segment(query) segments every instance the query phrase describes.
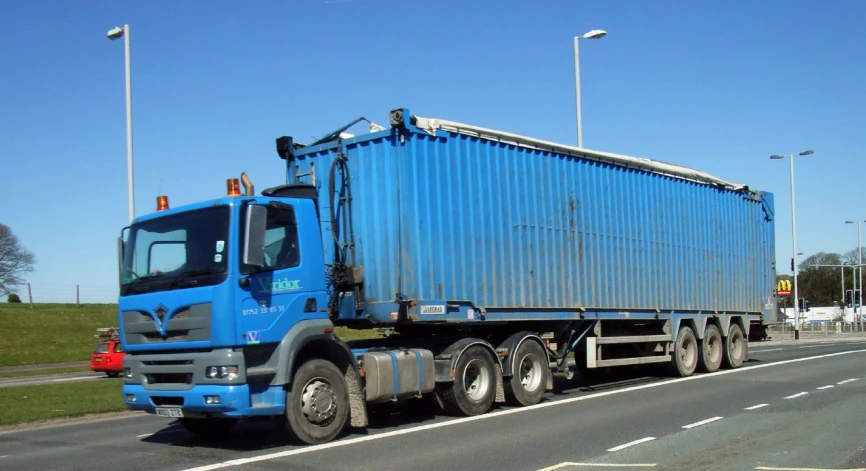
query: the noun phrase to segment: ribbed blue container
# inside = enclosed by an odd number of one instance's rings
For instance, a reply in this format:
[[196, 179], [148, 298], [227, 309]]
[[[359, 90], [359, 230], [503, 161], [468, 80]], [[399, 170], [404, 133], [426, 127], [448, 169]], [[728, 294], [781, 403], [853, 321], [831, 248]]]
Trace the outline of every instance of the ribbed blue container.
[[[487, 311], [511, 318], [566, 318], [581, 310], [600, 312], [628, 311], [762, 313], [774, 287], [774, 231], [772, 194], [691, 181], [640, 168], [631, 168], [572, 153], [542, 150], [456, 132], [436, 131], [434, 136], [411, 125], [298, 150], [288, 163], [289, 182], [314, 183], [318, 189], [327, 262], [335, 258], [330, 206], [335, 205], [341, 242], [354, 236], [356, 265], [364, 267], [364, 311], [357, 314], [385, 323], [395, 319], [398, 295], [414, 313], [420, 305], [447, 305], [447, 315], [428, 320], [474, 321], [473, 312]], [[349, 231], [347, 200], [329, 194], [330, 168], [338, 151], [346, 158], [350, 176], [352, 225]], [[334, 173], [335, 189], [348, 192], [337, 168]]]

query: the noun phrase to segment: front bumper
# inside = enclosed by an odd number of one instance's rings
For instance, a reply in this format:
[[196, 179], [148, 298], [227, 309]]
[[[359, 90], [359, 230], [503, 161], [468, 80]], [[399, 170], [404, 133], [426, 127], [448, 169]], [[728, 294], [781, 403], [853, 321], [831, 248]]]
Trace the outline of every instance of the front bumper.
[[[131, 410], [155, 412], [157, 407], [180, 407], [186, 417], [235, 417], [262, 416], [283, 414], [285, 406], [285, 392], [281, 386], [270, 387], [260, 392], [250, 392], [250, 388], [247, 384], [227, 386], [223, 385], [196, 385], [185, 391], [160, 390], [146, 389], [142, 385], [125, 384], [122, 389], [124, 400]], [[220, 398], [219, 404], [207, 404], [204, 396], [215, 396]], [[134, 397], [134, 401], [130, 401], [130, 396]]]

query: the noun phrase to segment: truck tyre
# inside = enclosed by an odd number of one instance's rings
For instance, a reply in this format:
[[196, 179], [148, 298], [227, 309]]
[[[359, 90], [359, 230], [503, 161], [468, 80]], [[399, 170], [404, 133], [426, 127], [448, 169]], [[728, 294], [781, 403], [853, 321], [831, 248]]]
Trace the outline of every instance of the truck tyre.
[[346, 383], [342, 373], [332, 362], [319, 359], [305, 361], [297, 370], [286, 394], [286, 409], [281, 421], [291, 438], [302, 443], [311, 445], [325, 443], [335, 438], [342, 430], [346, 424], [350, 406]]
[[724, 347], [723, 363], [726, 368], [735, 369], [741, 366], [746, 357], [746, 350], [748, 347], [742, 329], [738, 324], [732, 323], [729, 329], [728, 336], [725, 338]]
[[477, 345], [466, 349], [458, 360], [455, 369], [455, 378], [453, 382], [441, 384], [440, 394], [443, 407], [451, 415], [471, 416], [483, 414], [491, 407], [495, 399], [496, 381], [496, 369], [493, 357], [484, 347]]
[[699, 351], [697, 341], [693, 330], [688, 326], [682, 326], [679, 331], [672, 354], [671, 371], [675, 376], [683, 377], [687, 377], [692, 375], [696, 369], [698, 361]]
[[715, 325], [709, 324], [705, 329], [704, 337], [700, 345], [700, 349], [699, 366], [702, 371], [711, 373], [717, 371], [720, 367], [722, 363], [724, 344], [719, 329]]
[[237, 419], [207, 418], [181, 418], [177, 420], [187, 431], [194, 434], [211, 440], [224, 438], [237, 423]]
[[526, 340], [519, 346], [514, 355], [514, 368], [512, 376], [505, 382], [504, 386], [506, 397], [509, 403], [513, 405], [527, 406], [537, 404], [541, 399], [545, 391], [550, 374], [549, 359], [544, 349], [537, 343], [531, 340]]

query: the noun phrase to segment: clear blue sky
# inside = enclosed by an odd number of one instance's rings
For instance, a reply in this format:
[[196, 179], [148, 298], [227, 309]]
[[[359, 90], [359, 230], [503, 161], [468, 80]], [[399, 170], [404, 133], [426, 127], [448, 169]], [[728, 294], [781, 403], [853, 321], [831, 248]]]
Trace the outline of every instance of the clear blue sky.
[[123, 42], [106, 40], [105, 31], [128, 22], [132, 30], [136, 214], [153, 211], [160, 188], [175, 206], [223, 194], [225, 179], [248, 171], [259, 189], [284, 182], [284, 171], [274, 151], [274, 137], [287, 134], [308, 142], [361, 115], [384, 124], [391, 108], [408, 107], [418, 115], [449, 119], [565, 143], [576, 143], [572, 36], [597, 28], [610, 32], [604, 39], [580, 43], [585, 147], [652, 158], [696, 168], [776, 195], [778, 272], [787, 273], [791, 251], [789, 162], [768, 160], [769, 154], [814, 149], [816, 154], [796, 161], [798, 249], [807, 255], [820, 251], [845, 252], [857, 246], [857, 227], [843, 225], [845, 219], [866, 219], [860, 176], [866, 147], [866, 34], [866, 1], [771, 1], [455, 1], [301, 0], [273, 2], [197, 1], [172, 2], [60, 1], [11, 1], [0, 4], [0, 158], [5, 182], [0, 188], [0, 222], [9, 225], [39, 261], [30, 279], [38, 301], [68, 300], [77, 283], [108, 302], [114, 298], [116, 282], [116, 238], [127, 219]]

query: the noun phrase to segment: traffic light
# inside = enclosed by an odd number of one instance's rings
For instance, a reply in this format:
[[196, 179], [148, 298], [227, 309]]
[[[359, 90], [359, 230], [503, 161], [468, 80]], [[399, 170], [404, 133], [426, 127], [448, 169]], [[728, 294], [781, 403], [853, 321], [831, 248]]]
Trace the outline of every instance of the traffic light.
[[853, 306], [853, 295], [852, 290], [846, 290], [845, 295], [845, 303], [848, 308], [852, 308]]
[[861, 306], [861, 292], [858, 288], [858, 290], [854, 290], [854, 306], [858, 308]]
[[798, 309], [801, 313], [804, 309], [804, 303], [805, 299], [803, 298], [798, 298]]
[[810, 312], [809, 303], [809, 301], [804, 298], [800, 298], [798, 299], [798, 303], [799, 311], [802, 312]]

